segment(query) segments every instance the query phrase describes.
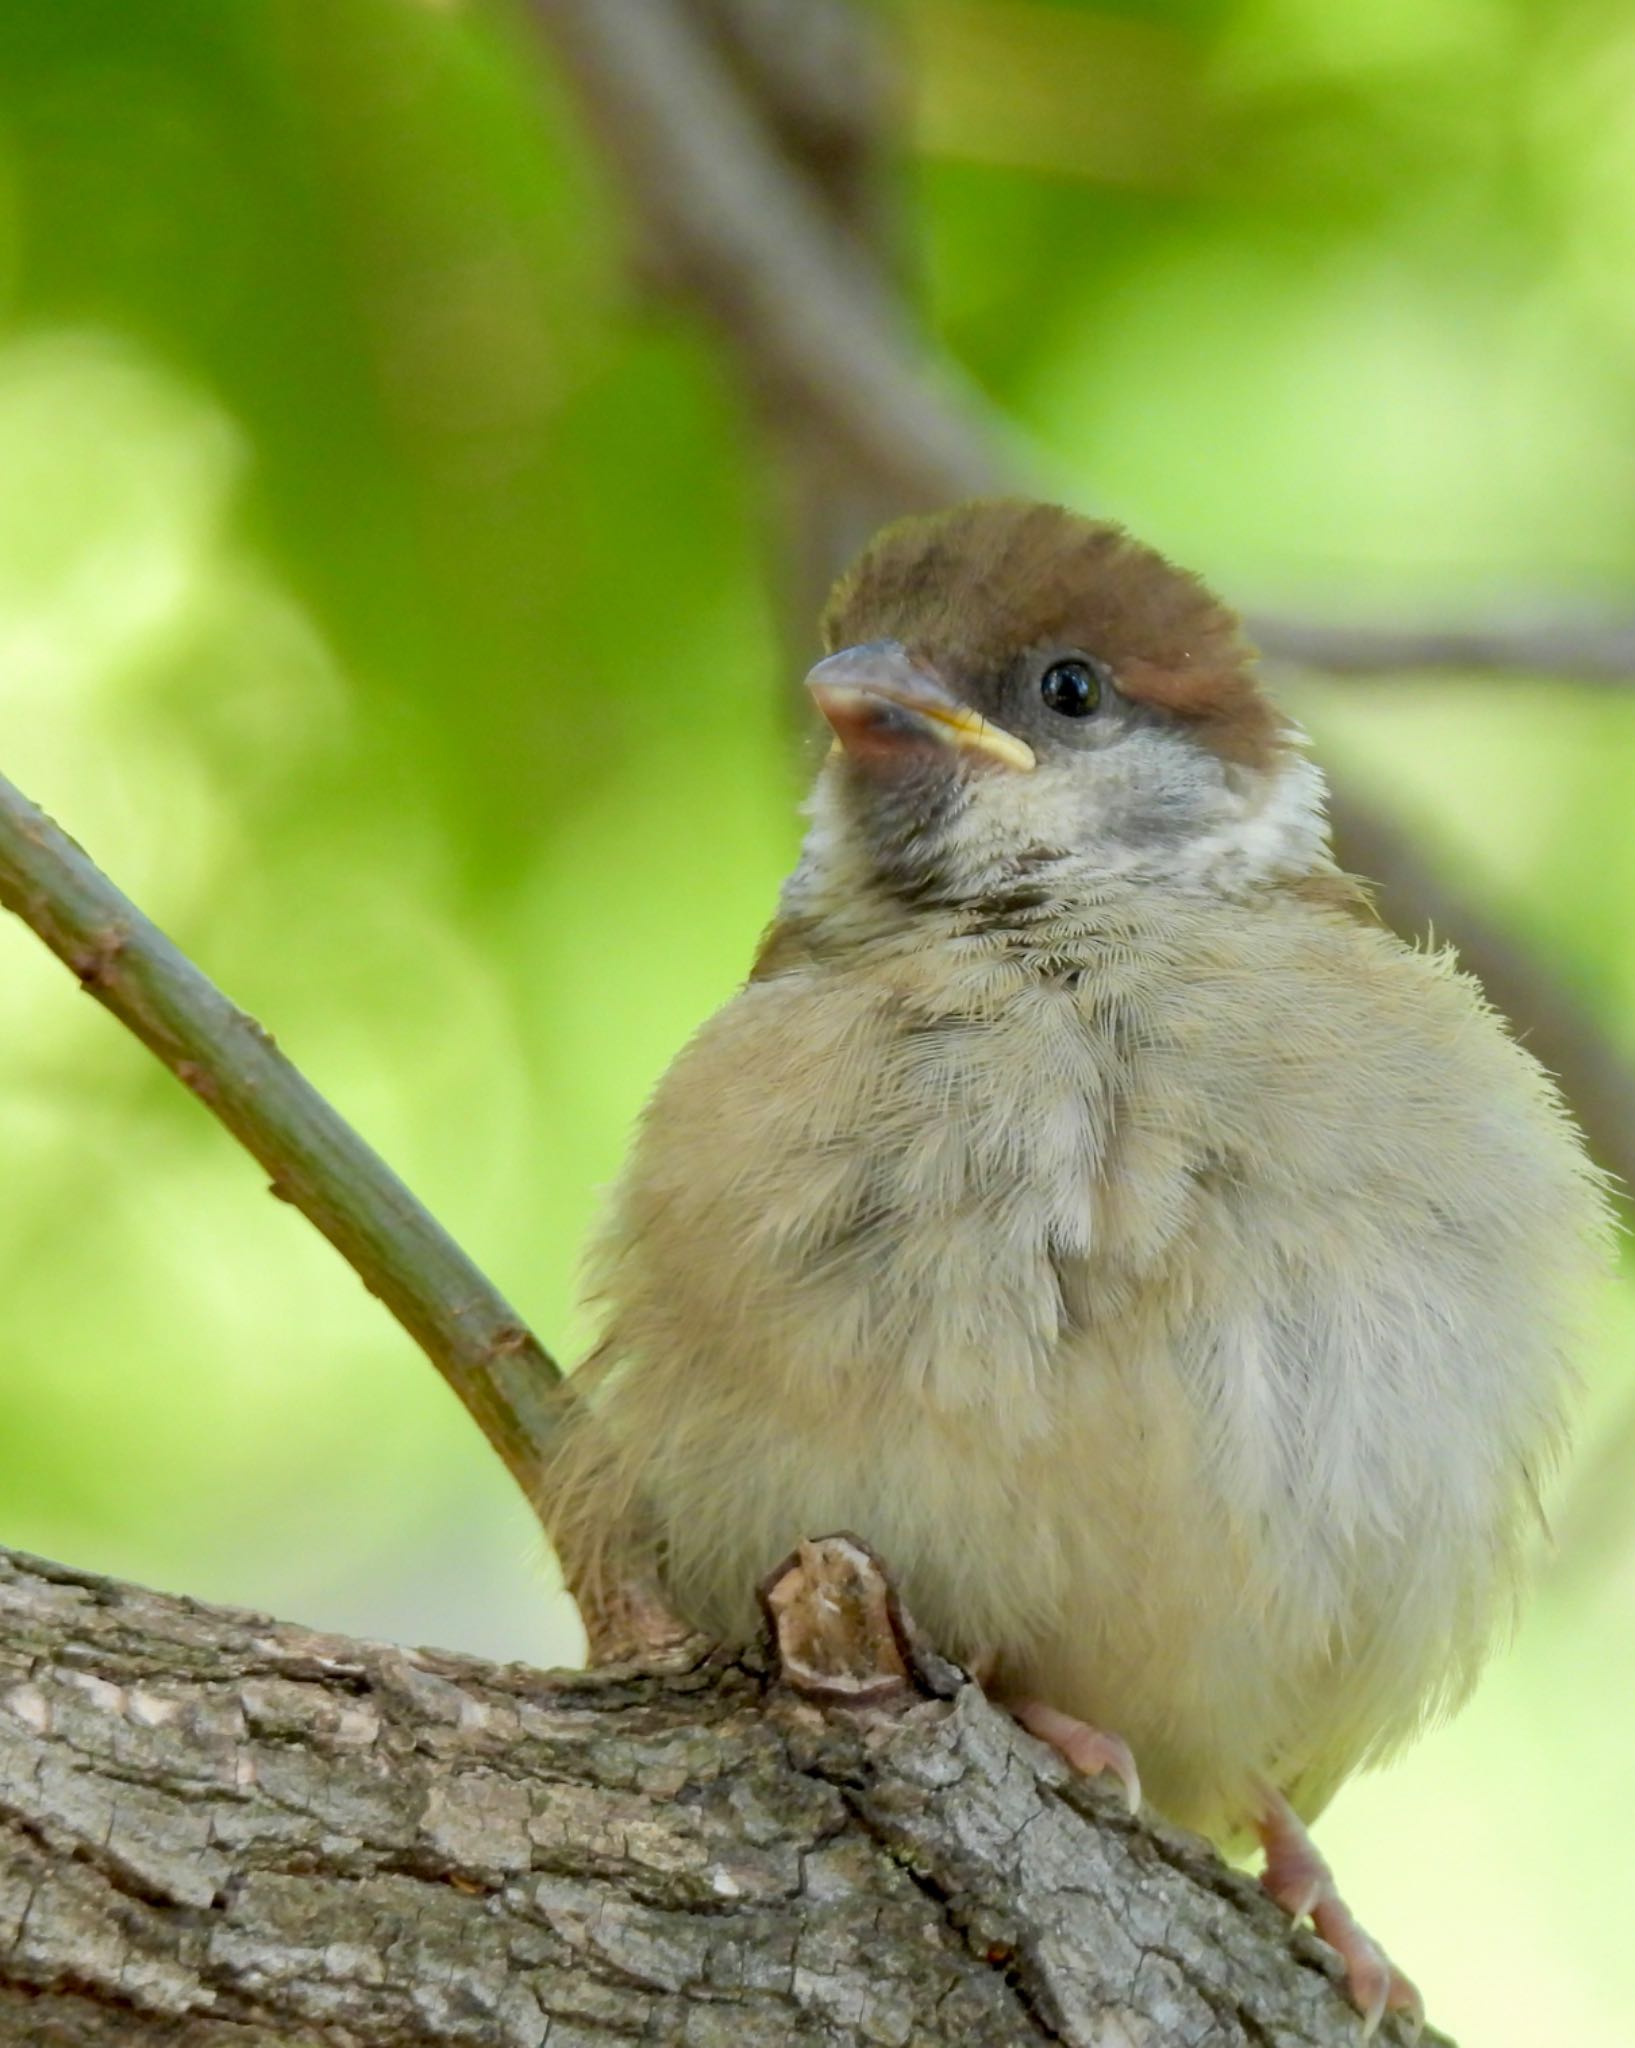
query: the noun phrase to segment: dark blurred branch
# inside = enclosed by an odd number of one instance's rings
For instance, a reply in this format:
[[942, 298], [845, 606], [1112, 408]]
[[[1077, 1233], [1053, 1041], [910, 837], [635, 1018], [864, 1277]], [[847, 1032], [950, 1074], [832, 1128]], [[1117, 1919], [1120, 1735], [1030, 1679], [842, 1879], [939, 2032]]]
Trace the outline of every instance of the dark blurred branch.
[[[592, 122], [649, 238], [678, 252], [677, 277], [716, 326], [754, 392], [772, 388], [807, 414], [812, 441], [852, 474], [857, 493], [876, 518], [985, 491], [1026, 486], [1028, 464], [1000, 427], [929, 368], [899, 297], [776, 143], [802, 79], [817, 75], [792, 59], [748, 103], [720, 44], [722, 16], [776, 12], [767, 0], [532, 0], [538, 16], [580, 82]], [[1557, 970], [1453, 891], [1389, 820], [1342, 788], [1335, 803], [1337, 851], [1345, 864], [1379, 879], [1386, 915], [1411, 937], [1435, 924], [1561, 1082], [1603, 1163], [1635, 1187], [1635, 1071]], [[1541, 606], [1491, 630], [1336, 624], [1270, 613], [1248, 621], [1269, 664], [1348, 673], [1473, 668], [1627, 681], [1635, 677], [1635, 622], [1551, 615]], [[818, 79], [812, 120], [820, 126], [834, 81]]]
[[1502, 672], [1625, 687], [1635, 683], [1635, 617], [1541, 605], [1534, 612], [1510, 614], [1486, 625], [1455, 626], [1380, 620], [1343, 623], [1281, 613], [1250, 615], [1249, 631], [1270, 665], [1337, 675], [1372, 675], [1445, 671], [1469, 674]]
[[[896, 140], [906, 118], [898, 67], [888, 62], [881, 24], [840, 0], [689, 0], [689, 5], [781, 161], [781, 176], [806, 196], [884, 288], [906, 301], [904, 267], [910, 244], [900, 228]], [[793, 683], [817, 653], [816, 623], [837, 563], [852, 558], [880, 525], [903, 507], [893, 481], [866, 472], [811, 408], [788, 404], [774, 379], [765, 379], [756, 395], [778, 515], [768, 535], [768, 568], [778, 601], [786, 670]], [[795, 684], [787, 702], [793, 724], [803, 731], [810, 714], [806, 694]]]
[[1000, 461], [976, 399], [916, 349], [905, 311], [848, 234], [788, 165], [771, 128], [747, 102], [715, 42], [704, 8], [670, 0], [533, 0], [534, 11], [569, 70], [646, 232], [645, 242], [722, 327], [756, 391], [807, 414], [852, 469], [900, 506], [925, 506], [990, 488]]
[[[844, 226], [875, 217], [884, 210], [877, 164], [887, 144], [885, 115], [895, 96], [876, 23], [866, 21], [844, 0], [691, 0], [693, 14], [704, 24], [756, 110], [833, 217]], [[863, 243], [870, 255], [879, 253], [872, 234]]]
[[258, 1023], [235, 1007], [97, 868], [82, 850], [12, 785], [0, 777], [0, 901], [31, 927], [99, 1002], [132, 1031], [211, 1111], [270, 1174], [272, 1193], [293, 1204], [328, 1239], [433, 1361], [530, 1498], [551, 1427], [558, 1369], [515, 1312], [379, 1158], [307, 1082]]
[[[532, 0], [536, 13], [579, 84], [589, 116], [649, 238], [728, 343], [754, 390], [769, 387], [810, 415], [812, 427], [895, 512], [1026, 484], [1027, 470], [1040, 468], [948, 369], [918, 346], [898, 293], [836, 217], [832, 198], [779, 148], [779, 135], [843, 136], [854, 160], [865, 153], [855, 116], [879, 91], [880, 65], [855, 19], [851, 41], [831, 0], [803, 25], [800, 10], [771, 0]], [[1542, 601], [1484, 628], [1396, 622], [1338, 623], [1275, 611], [1252, 614], [1249, 630], [1269, 663], [1340, 673], [1493, 669], [1601, 681], [1635, 682], [1635, 617], [1563, 611]], [[856, 67], [837, 81], [833, 62]]]

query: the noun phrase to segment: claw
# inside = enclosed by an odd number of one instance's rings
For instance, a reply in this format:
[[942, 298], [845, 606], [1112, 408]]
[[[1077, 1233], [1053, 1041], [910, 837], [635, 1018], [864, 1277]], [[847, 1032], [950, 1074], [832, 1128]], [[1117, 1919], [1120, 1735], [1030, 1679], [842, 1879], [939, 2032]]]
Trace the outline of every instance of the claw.
[[1348, 1992], [1362, 2019], [1361, 2036], [1365, 2042], [1374, 2036], [1388, 2011], [1405, 2013], [1415, 2040], [1424, 2026], [1424, 2003], [1417, 1989], [1356, 1920], [1337, 1891], [1332, 1873], [1301, 1822], [1281, 1795], [1268, 1795], [1265, 1810], [1257, 1825], [1267, 1859], [1261, 1886], [1296, 1921], [1309, 1917], [1317, 1935], [1338, 1953], [1344, 1967]]
[[1002, 1702], [1020, 1725], [1050, 1746], [1074, 1768], [1089, 1777], [1106, 1773], [1119, 1779], [1131, 1815], [1139, 1812], [1142, 1796], [1138, 1770], [1128, 1745], [1118, 1736], [1107, 1733], [1038, 1699], [1009, 1699]]

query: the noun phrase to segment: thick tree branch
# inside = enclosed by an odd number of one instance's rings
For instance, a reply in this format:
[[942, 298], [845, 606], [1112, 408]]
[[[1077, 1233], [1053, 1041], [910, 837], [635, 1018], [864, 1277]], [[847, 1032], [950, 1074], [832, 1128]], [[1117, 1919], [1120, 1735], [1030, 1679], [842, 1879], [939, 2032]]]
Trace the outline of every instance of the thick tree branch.
[[520, 1318], [390, 1170], [301, 1075], [257, 1022], [236, 1008], [98, 869], [79, 847], [11, 784], [0, 777], [0, 902], [28, 923], [96, 999], [133, 1032], [211, 1111], [269, 1172], [272, 1192], [291, 1203], [323, 1233], [434, 1362], [530, 1497], [552, 1420], [558, 1370]]
[[865, 1563], [820, 1544], [789, 1563], [774, 1599], [793, 1662], [678, 1656], [665, 1671], [559, 1675], [347, 1640], [149, 1593], [0, 1552], [0, 2043], [63, 2048], [407, 2048], [612, 2048], [618, 2043], [787, 2044], [787, 2048], [1006, 2048], [1138, 2041], [1161, 2048], [1353, 2048], [1357, 2025], [1323, 1950], [1197, 1840], [1139, 1822], [1067, 1771], [907, 1632], [872, 1685], [877, 1603]]

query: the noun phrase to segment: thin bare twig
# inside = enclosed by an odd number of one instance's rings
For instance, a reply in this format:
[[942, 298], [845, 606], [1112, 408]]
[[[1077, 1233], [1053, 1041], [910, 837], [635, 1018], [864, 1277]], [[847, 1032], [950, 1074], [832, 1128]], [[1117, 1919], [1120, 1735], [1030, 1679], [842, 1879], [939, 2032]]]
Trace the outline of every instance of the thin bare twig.
[[433, 1361], [531, 1500], [552, 1426], [559, 1370], [514, 1310], [382, 1161], [303, 1077], [259, 1024], [237, 1008], [101, 873], [85, 853], [15, 787], [0, 777], [0, 901], [31, 927], [99, 1002], [132, 1031], [214, 1114], [271, 1175], [272, 1192], [294, 1205], [328, 1239]]

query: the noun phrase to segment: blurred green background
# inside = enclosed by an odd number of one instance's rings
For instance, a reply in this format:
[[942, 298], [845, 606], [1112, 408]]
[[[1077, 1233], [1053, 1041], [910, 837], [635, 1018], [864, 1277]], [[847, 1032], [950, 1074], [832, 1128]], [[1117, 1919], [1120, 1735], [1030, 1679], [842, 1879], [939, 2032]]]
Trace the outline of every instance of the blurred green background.
[[[574, 1254], [645, 1092], [688, 1030], [735, 986], [795, 844], [807, 762], [789, 733], [762, 460], [729, 366], [697, 325], [635, 286], [602, 170], [520, 5], [394, 0], [0, 0], [0, 768], [61, 819], [372, 1139], [556, 1347], [575, 1352]], [[1061, 491], [1120, 516], [1246, 603], [1471, 617], [1532, 590], [1560, 603], [1635, 601], [1635, 11], [1579, 0], [1173, 0], [1152, 7], [918, 0], [894, 10], [915, 89], [899, 135], [923, 305], [936, 337], [1045, 453]], [[9, 919], [0, 925], [0, 1539], [88, 1566], [346, 1629], [548, 1661], [577, 1656], [577, 1628], [525, 1509], [442, 1385], [326, 1247], [177, 1087]], [[1460, 1722], [1340, 1798], [1322, 1837], [1356, 1903], [1467, 2044], [1627, 2044], [1626, 1919], [1635, 1899], [1634, 1294], [1620, 1289], [1587, 1367], [1585, 1454], [1555, 1508], [1563, 1540], [1522, 1637]], [[1396, 679], [1291, 689], [1325, 756], [1374, 793], [1594, 1005], [1635, 1058], [1635, 694], [1540, 679]]]

